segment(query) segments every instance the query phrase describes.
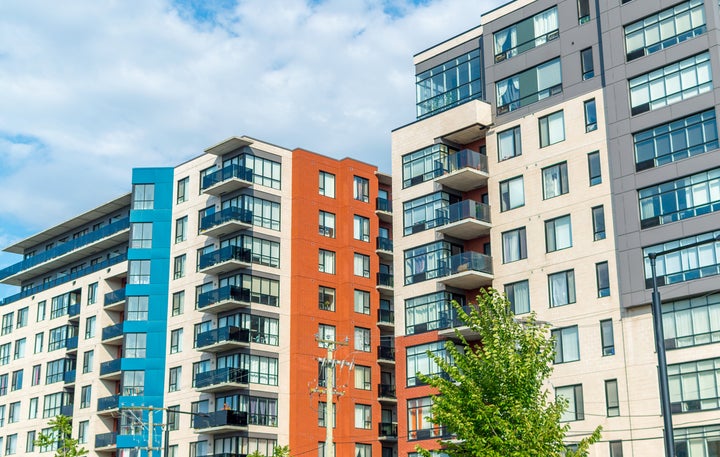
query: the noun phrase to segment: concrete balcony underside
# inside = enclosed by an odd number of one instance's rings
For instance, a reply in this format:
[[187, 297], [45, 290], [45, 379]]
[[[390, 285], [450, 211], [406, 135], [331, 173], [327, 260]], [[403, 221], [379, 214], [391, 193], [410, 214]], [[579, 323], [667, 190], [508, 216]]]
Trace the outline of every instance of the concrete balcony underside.
[[205, 189], [203, 189], [203, 193], [215, 196], [220, 196], [220, 195], [235, 191], [252, 185], [252, 182], [242, 179], [236, 177], [232, 177], [224, 181], [219, 182]]
[[488, 236], [490, 232], [491, 224], [487, 222], [471, 218], [467, 218], [458, 221], [437, 227], [437, 231], [451, 237], [464, 240], [469, 240], [481, 237]]
[[488, 173], [477, 169], [469, 168], [463, 168], [435, 178], [435, 182], [436, 182], [444, 186], [464, 192], [481, 187], [486, 185], [489, 177]]
[[229, 272], [239, 269], [248, 268], [252, 265], [250, 261], [247, 261], [235, 259], [229, 259], [208, 266], [199, 270], [200, 273], [207, 274], [218, 275]]
[[478, 271], [470, 270], [462, 271], [444, 277], [438, 278], [438, 281], [446, 285], [446, 286], [458, 288], [466, 290], [471, 290], [478, 289], [482, 287], [490, 286], [494, 277], [490, 274]]
[[251, 228], [252, 224], [240, 221], [241, 220], [231, 220], [208, 228], [201, 231], [202, 235], [218, 238], [223, 235], [233, 233], [241, 230], [245, 230]]

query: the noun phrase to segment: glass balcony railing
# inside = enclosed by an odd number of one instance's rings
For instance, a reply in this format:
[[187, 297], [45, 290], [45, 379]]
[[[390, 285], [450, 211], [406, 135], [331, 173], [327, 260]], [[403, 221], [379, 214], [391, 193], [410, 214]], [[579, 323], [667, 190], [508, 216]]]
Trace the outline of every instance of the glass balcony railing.
[[63, 373], [63, 380], [65, 384], [70, 384], [75, 382], [76, 378], [76, 370], [68, 370]]
[[222, 224], [233, 221], [248, 224], [252, 224], [253, 219], [253, 215], [251, 211], [235, 207], [230, 207], [206, 216], [201, 219], [200, 226], [200, 231], [203, 232]]
[[392, 212], [392, 205], [391, 200], [390, 200], [383, 198], [377, 197], [376, 200], [376, 210], [379, 211], [388, 212]]
[[233, 300], [232, 301], [250, 303], [250, 289], [244, 288], [237, 286], [226, 286], [207, 292], [203, 293], [198, 296], [198, 310], [215, 304], [220, 302]]
[[252, 182], [253, 178], [253, 170], [236, 164], [233, 164], [222, 168], [222, 169], [209, 174], [204, 177], [202, 181], [202, 189], [203, 191], [221, 182], [234, 178], [249, 182]]
[[68, 337], [65, 341], [65, 348], [68, 350], [73, 350], [78, 348], [78, 339], [77, 335], [72, 337]]
[[378, 309], [378, 323], [386, 323], [393, 324], [394, 322], [394, 311], [392, 310], [382, 309]]
[[122, 358], [112, 360], [101, 363], [100, 368], [100, 376], [106, 375], [117, 372], [121, 371], [122, 362]]
[[464, 200], [457, 203], [455, 203], [439, 211], [441, 215], [437, 225], [445, 225], [467, 219], [472, 219], [488, 223], [490, 223], [490, 210], [489, 205], [472, 200]]
[[61, 405], [60, 414], [67, 417], [72, 417], [73, 415], [74, 404], [67, 404], [62, 406]]
[[117, 432], [110, 432], [108, 433], [99, 434], [95, 435], [95, 448], [101, 448], [105, 447], [114, 446], [117, 444]]
[[437, 176], [452, 173], [459, 170], [468, 168], [487, 173], [488, 171], [488, 160], [486, 156], [470, 149], [463, 149], [447, 156], [436, 164], [439, 169]]
[[67, 313], [70, 318], [79, 316], [81, 308], [80, 303], [75, 303], [77, 304], [72, 304], [68, 306], [68, 313]]
[[388, 398], [396, 398], [396, 389], [395, 385], [391, 384], [379, 384], [378, 387], [378, 395], [379, 397]]
[[377, 273], [377, 285], [382, 286], [389, 287], [393, 287], [394, 283], [394, 278], [393, 274], [387, 273]]
[[104, 300], [104, 306], [108, 306], [126, 300], [126, 292], [124, 288], [123, 289], [119, 289], [106, 294], [105, 293]]
[[199, 269], [203, 270], [212, 266], [233, 260], [234, 260], [246, 263], [251, 263], [252, 259], [252, 251], [247, 248], [243, 248], [239, 246], [230, 245], [222, 248], [202, 255], [199, 262]]
[[121, 336], [123, 333], [124, 323], [119, 323], [103, 328], [102, 331], [102, 340], [104, 341]]
[[450, 257], [448, 266], [443, 276], [448, 276], [468, 271], [472, 271], [484, 273], [492, 275], [492, 257], [473, 251], [467, 251]]
[[228, 326], [200, 333], [196, 336], [196, 348], [201, 348], [214, 345], [220, 343], [227, 342], [250, 343], [250, 331], [251, 330], [234, 326]]
[[398, 434], [397, 429], [397, 423], [389, 422], [379, 422], [379, 437], [385, 437], [396, 438]]
[[129, 218], [124, 218], [99, 229], [88, 233], [75, 239], [68, 241], [48, 250], [39, 253], [22, 261], [1, 270], [0, 271], [0, 280], [8, 277], [63, 255], [87, 245], [95, 242], [119, 232], [128, 229], [130, 225]]
[[395, 348], [393, 347], [388, 346], [384, 346], [380, 345], [382, 346], [378, 346], [378, 357], [379, 359], [388, 360], [395, 360]]
[[222, 410], [213, 412], [200, 415], [200, 414], [193, 415], [193, 429], [202, 429], [226, 426], [238, 426], [243, 427], [248, 425], [248, 421], [247, 412], [244, 412], [232, 410]]
[[220, 369], [195, 374], [193, 381], [195, 388], [202, 388], [220, 384], [232, 383], [243, 384], [247, 384], [249, 379], [249, 373], [247, 369], [233, 368], [222, 368]]
[[98, 408], [97, 406], [98, 411], [105, 411], [118, 408], [119, 406], [119, 395], [112, 395], [114, 396], [103, 397], [98, 399]]
[[393, 250], [393, 243], [391, 239], [384, 237], [377, 237], [376, 239], [377, 245], [377, 249], [380, 250], [392, 252]]

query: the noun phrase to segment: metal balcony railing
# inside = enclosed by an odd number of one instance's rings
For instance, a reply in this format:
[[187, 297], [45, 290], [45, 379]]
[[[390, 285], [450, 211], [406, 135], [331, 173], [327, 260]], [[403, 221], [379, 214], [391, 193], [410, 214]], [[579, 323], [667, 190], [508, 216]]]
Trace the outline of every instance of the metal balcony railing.
[[200, 294], [198, 297], [198, 309], [210, 306], [219, 302], [230, 300], [249, 303], [250, 301], [250, 289], [244, 288], [237, 286], [226, 286]]
[[226, 426], [248, 426], [248, 419], [247, 412], [244, 412], [232, 410], [222, 410], [200, 415], [193, 415], [193, 429], [202, 429]]
[[377, 244], [377, 249], [380, 250], [392, 252], [393, 250], [393, 243], [391, 239], [384, 237], [378, 237], [376, 238]]
[[200, 230], [201, 232], [230, 221], [235, 221], [243, 223], [251, 224], [253, 219], [253, 215], [251, 211], [235, 207], [230, 207], [206, 216], [201, 219], [200, 226]]
[[200, 258], [198, 268], [202, 270], [211, 266], [233, 260], [247, 263], [251, 263], [252, 259], [252, 251], [249, 249], [231, 245], [202, 255]]
[[219, 170], [205, 176], [202, 181], [202, 190], [209, 188], [221, 182], [234, 178], [249, 182], [253, 181], [253, 170], [236, 164], [231, 164], [233, 165], [226, 166]]
[[201, 348], [224, 342], [229, 342], [250, 343], [250, 330], [233, 326], [228, 326], [200, 333], [196, 336], [196, 347]]
[[123, 289], [119, 289], [108, 293], [104, 295], [104, 306], [108, 306], [112, 304], [120, 302], [126, 299], [126, 292], [124, 288]]
[[247, 384], [249, 379], [249, 373], [247, 369], [233, 368], [223, 368], [219, 369], [195, 374], [193, 382], [195, 388], [202, 388], [220, 384], [229, 383]]
[[382, 309], [378, 309], [378, 323], [388, 323], [393, 324], [394, 322], [394, 311], [392, 310]]

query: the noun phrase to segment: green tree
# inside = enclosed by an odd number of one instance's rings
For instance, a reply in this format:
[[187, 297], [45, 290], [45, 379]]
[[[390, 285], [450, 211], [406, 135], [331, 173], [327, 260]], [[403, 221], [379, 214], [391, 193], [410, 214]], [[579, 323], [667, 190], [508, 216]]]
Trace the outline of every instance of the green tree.
[[[545, 382], [551, 374], [554, 355], [554, 341], [548, 337], [548, 329], [536, 321], [534, 313], [520, 321], [510, 311], [510, 305], [506, 297], [494, 289], [481, 291], [477, 298], [478, 305], [467, 313], [457, 303], [453, 303], [459, 317], [468, 328], [479, 337], [480, 344], [470, 343], [457, 331], [460, 349], [451, 341], [446, 342], [447, 359], [430, 355], [446, 375], [419, 376], [422, 381], [438, 389], [439, 394], [434, 396], [431, 421], [437, 425], [443, 425], [456, 437], [451, 441], [440, 441], [449, 457], [527, 457], [586, 456], [590, 445], [600, 438], [600, 427], [578, 443], [575, 451], [567, 451], [563, 442], [570, 425], [560, 423], [560, 418], [567, 405], [565, 400], [550, 401]], [[430, 452], [418, 446], [418, 450], [424, 457], [430, 457]]]
[[[275, 446], [273, 452], [272, 457], [290, 457], [290, 450], [288, 446]], [[248, 455], [248, 457], [266, 457], [257, 450], [256, 451]]]
[[79, 457], [87, 454], [88, 450], [79, 446], [78, 440], [72, 438], [72, 421], [69, 416], [59, 415], [49, 421], [50, 429], [49, 433], [41, 433], [35, 441], [35, 445], [42, 448], [53, 448], [57, 443], [57, 449], [54, 457]]

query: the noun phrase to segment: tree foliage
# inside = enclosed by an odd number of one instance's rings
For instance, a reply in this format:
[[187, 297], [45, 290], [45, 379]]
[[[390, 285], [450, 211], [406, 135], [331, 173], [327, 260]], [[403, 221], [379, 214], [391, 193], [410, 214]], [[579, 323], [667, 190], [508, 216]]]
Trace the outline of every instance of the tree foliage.
[[[439, 395], [433, 397], [432, 422], [446, 427], [455, 437], [452, 441], [442, 441], [443, 451], [451, 457], [527, 457], [586, 456], [590, 445], [600, 438], [600, 427], [578, 443], [575, 451], [568, 451], [563, 442], [570, 425], [560, 423], [560, 418], [567, 405], [565, 400], [551, 401], [545, 383], [551, 373], [554, 356], [554, 343], [548, 336], [547, 328], [537, 322], [534, 314], [519, 322], [511, 312], [508, 300], [496, 290], [482, 291], [477, 299], [478, 306], [467, 313], [457, 303], [453, 303], [459, 317], [470, 330], [479, 337], [479, 344], [470, 343], [456, 330], [459, 347], [449, 340], [446, 344], [448, 359], [430, 355], [446, 375], [419, 375], [422, 381], [438, 389]], [[418, 447], [418, 451], [425, 457], [430, 457], [431, 453]]]
[[72, 420], [69, 416], [59, 415], [49, 421], [50, 433], [41, 433], [35, 441], [35, 445], [42, 448], [53, 448], [57, 443], [57, 449], [54, 457], [79, 457], [88, 454], [88, 450], [80, 446], [77, 439], [72, 438]]
[[[290, 457], [290, 451], [289, 446], [275, 446], [271, 457]], [[256, 451], [248, 455], [248, 457], [266, 457], [257, 450]]]

